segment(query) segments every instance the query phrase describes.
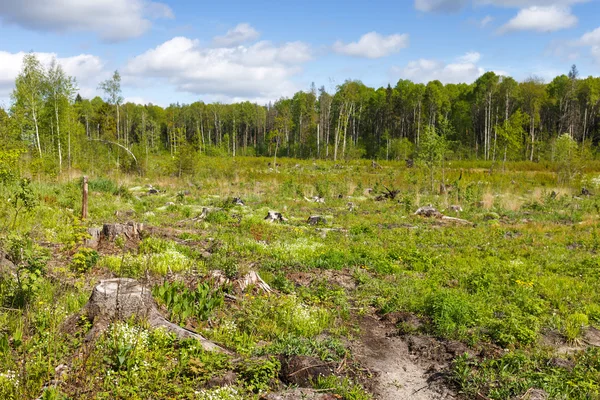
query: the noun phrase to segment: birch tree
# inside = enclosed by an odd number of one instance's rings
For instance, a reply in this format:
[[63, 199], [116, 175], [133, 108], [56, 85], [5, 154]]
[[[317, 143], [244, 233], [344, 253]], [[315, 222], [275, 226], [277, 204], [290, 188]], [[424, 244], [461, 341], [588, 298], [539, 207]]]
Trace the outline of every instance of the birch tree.
[[42, 157], [42, 152], [39, 128], [39, 122], [40, 112], [43, 106], [44, 100], [44, 90], [46, 82], [45, 69], [34, 53], [29, 53], [24, 56], [22, 69], [16, 79], [15, 88], [12, 93], [13, 107], [13, 112], [17, 115], [21, 115], [30, 120], [33, 125], [35, 137], [35, 143], [39, 156]]

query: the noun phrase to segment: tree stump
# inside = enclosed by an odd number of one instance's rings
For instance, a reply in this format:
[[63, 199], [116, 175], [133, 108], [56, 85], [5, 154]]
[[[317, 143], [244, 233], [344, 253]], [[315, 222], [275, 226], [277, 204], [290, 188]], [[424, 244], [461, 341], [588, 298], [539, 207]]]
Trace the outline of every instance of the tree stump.
[[462, 212], [463, 210], [461, 206], [459, 205], [450, 205], [449, 208], [450, 210], [455, 212], [456, 213]]
[[430, 204], [430, 205], [418, 208], [414, 215], [417, 215], [422, 216], [430, 218], [432, 217], [439, 218], [440, 218], [444, 215], [436, 209]]
[[143, 230], [143, 224], [134, 222], [129, 222], [125, 224], [104, 224], [102, 230], [102, 236], [110, 240], [114, 240], [118, 236], [124, 236], [128, 239], [131, 240], [139, 238], [140, 234]]
[[225, 273], [219, 270], [214, 270], [210, 276], [215, 282], [215, 286], [231, 285], [234, 291], [238, 294], [245, 292], [248, 287], [253, 286], [267, 293], [269, 293], [273, 291], [267, 283], [254, 271], [249, 272], [240, 278], [233, 280], [233, 281], [226, 277]]
[[163, 328], [173, 333], [180, 339], [194, 338], [200, 341], [203, 348], [208, 351], [226, 352], [224, 349], [193, 331], [181, 327], [166, 320], [159, 311], [150, 290], [134, 279], [122, 278], [102, 280], [93, 290], [89, 300], [81, 312], [93, 323], [92, 328], [86, 337], [87, 341], [94, 339], [108, 328], [109, 324], [116, 321], [125, 321], [133, 317], [147, 320], [151, 328]]
[[325, 218], [321, 216], [310, 216], [307, 221], [308, 224], [311, 225], [318, 225], [322, 224], [323, 225], [327, 224], [327, 222]]

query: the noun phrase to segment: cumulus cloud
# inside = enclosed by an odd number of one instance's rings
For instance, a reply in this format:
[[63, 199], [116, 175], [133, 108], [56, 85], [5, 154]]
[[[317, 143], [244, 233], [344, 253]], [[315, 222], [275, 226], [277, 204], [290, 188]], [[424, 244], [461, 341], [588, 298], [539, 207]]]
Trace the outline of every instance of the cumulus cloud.
[[166, 4], [142, 0], [96, 0], [92, 1], [74, 0], [0, 0], [0, 21], [4, 24], [10, 24], [37, 31], [62, 33], [67, 32], [95, 32], [103, 39], [109, 41], [118, 41], [140, 36], [151, 28], [151, 19], [164, 18], [173, 18], [173, 11]]
[[586, 46], [590, 47], [592, 57], [600, 64], [600, 27], [592, 31], [586, 33], [578, 40], [577, 40], [575, 44], [581, 46]]
[[450, 63], [446, 63], [438, 60], [422, 59], [409, 62], [405, 67], [393, 67], [392, 74], [403, 79], [409, 79], [417, 82], [426, 83], [433, 80], [438, 80], [444, 83], [471, 83], [485, 73], [485, 69], [477, 65], [481, 58], [480, 54], [476, 52], [469, 52]]
[[292, 42], [277, 46], [265, 40], [248, 46], [205, 48], [200, 45], [199, 41], [183, 37], [176, 37], [131, 59], [123, 71], [125, 77], [131, 82], [136, 81], [144, 83], [154, 79], [165, 80], [179, 91], [200, 95], [224, 98], [257, 98], [273, 100], [283, 95], [290, 95], [297, 89], [291, 78], [301, 71], [301, 64], [311, 59], [311, 48], [302, 42]]
[[[568, 6], [579, 3], [584, 3], [591, 0], [472, 0], [472, 4], [476, 6], [490, 5], [493, 6], [513, 8], [526, 8], [536, 6]], [[415, 0], [414, 5], [417, 10], [427, 12], [436, 12], [440, 13], [449, 12], [457, 12], [466, 6], [469, 2], [469, 0]]]
[[409, 43], [409, 36], [406, 34], [393, 34], [388, 36], [384, 36], [376, 32], [371, 32], [362, 36], [358, 42], [352, 42], [347, 44], [340, 41], [334, 43], [333, 48], [334, 52], [341, 54], [358, 57], [370, 58], [372, 59], [384, 57], [397, 52], [404, 48], [408, 47]]
[[226, 47], [239, 45], [240, 44], [257, 40], [260, 36], [259, 32], [255, 30], [252, 26], [247, 23], [241, 23], [232, 29], [228, 30], [224, 36], [218, 36], [214, 38], [213, 42], [218, 46], [222, 46]]
[[518, 14], [499, 29], [499, 33], [528, 30], [539, 32], [551, 32], [569, 28], [577, 25], [578, 21], [577, 17], [572, 14], [570, 8], [556, 6], [542, 7], [535, 6], [520, 10]]
[[[67, 74], [76, 78], [79, 88], [79, 93], [84, 97], [91, 97], [95, 95], [98, 83], [105, 75], [104, 64], [100, 58], [96, 56], [88, 54], [82, 54], [70, 57], [59, 57], [54, 53], [34, 53], [43, 65], [48, 66], [53, 58], [61, 65]], [[14, 87], [15, 80], [22, 67], [23, 58], [26, 53], [22, 52], [12, 53], [0, 51], [0, 98], [8, 99]]]

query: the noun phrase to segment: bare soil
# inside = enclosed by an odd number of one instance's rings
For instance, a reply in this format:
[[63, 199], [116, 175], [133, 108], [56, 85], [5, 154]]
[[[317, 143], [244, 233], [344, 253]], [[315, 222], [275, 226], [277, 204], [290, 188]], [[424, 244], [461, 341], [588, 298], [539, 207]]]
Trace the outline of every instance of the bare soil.
[[361, 339], [352, 344], [353, 356], [371, 373], [372, 377], [369, 387], [377, 400], [429, 400], [456, 399], [455, 395], [443, 380], [443, 374], [439, 372], [447, 369], [449, 365], [448, 356], [440, 357], [441, 352], [431, 350], [431, 354], [438, 354], [433, 357], [426, 357], [417, 355], [410, 351], [412, 345], [415, 351], [423, 353], [438, 347], [438, 343], [435, 339], [427, 340], [420, 336], [403, 337], [396, 335], [395, 328], [373, 316], [366, 316], [360, 321], [361, 333]]

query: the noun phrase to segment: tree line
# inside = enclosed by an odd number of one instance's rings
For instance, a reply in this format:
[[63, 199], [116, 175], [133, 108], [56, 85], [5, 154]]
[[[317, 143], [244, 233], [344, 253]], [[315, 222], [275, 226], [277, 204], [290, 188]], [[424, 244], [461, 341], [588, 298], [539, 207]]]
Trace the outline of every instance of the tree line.
[[238, 156], [280, 156], [340, 160], [355, 158], [386, 159], [409, 159], [431, 143], [432, 135], [443, 142], [444, 153], [462, 159], [539, 161], [554, 158], [557, 139], [565, 134], [582, 148], [595, 149], [600, 138], [600, 77], [581, 78], [575, 66], [565, 75], [556, 76], [549, 84], [535, 77], [519, 82], [512, 78], [488, 72], [471, 84], [443, 84], [437, 80], [422, 84], [400, 79], [395, 86], [371, 88], [359, 81], [348, 80], [331, 91], [311, 85], [310, 89], [265, 105], [247, 102], [231, 104], [195, 102], [191, 104], [172, 104], [165, 108], [153, 104], [141, 105], [123, 102], [119, 71], [97, 87], [101, 96], [85, 100], [79, 95], [76, 80], [67, 75], [57, 61], [45, 67], [33, 53], [25, 56], [8, 109], [0, 109], [0, 137], [8, 148], [18, 148], [28, 153], [33, 162], [59, 171], [88, 161], [91, 151], [99, 157], [110, 156], [124, 167], [138, 166], [155, 154], [168, 153], [174, 158], [193, 157], [199, 154]]

